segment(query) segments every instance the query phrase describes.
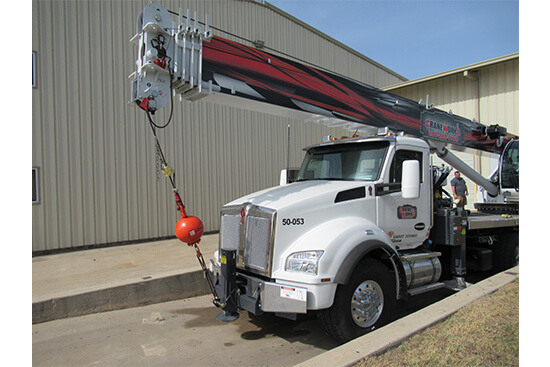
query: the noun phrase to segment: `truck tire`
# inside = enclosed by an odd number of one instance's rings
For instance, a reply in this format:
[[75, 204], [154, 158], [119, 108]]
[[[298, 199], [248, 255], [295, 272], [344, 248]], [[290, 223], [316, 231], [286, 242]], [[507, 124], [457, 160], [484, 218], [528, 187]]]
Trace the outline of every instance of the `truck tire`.
[[519, 264], [519, 232], [515, 231], [513, 232], [508, 232], [501, 235], [499, 239], [499, 243], [497, 248], [493, 250], [494, 252], [493, 263], [494, 261], [494, 271], [500, 272], [515, 266]]
[[377, 260], [367, 259], [359, 263], [352, 274], [347, 284], [338, 286], [333, 304], [330, 308], [319, 311], [319, 318], [328, 335], [341, 342], [346, 342], [382, 326], [391, 320], [395, 311], [396, 302], [395, 279], [386, 267]]

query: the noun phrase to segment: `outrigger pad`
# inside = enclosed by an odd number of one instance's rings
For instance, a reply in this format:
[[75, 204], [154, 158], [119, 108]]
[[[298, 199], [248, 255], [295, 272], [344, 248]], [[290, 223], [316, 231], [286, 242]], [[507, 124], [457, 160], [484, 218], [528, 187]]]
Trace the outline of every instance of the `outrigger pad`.
[[233, 313], [225, 311], [223, 311], [216, 316], [217, 320], [223, 322], [231, 322], [237, 320], [240, 316], [241, 315], [237, 312], [233, 312]]

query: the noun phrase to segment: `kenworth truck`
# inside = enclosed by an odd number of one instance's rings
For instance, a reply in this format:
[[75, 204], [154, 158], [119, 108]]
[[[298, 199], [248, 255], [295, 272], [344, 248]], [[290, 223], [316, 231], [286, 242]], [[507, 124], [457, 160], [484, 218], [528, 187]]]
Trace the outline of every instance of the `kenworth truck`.
[[[406, 99], [309, 65], [284, 58], [213, 35], [208, 25], [182, 12], [174, 13], [157, 4], [149, 4], [138, 16], [137, 33], [132, 40], [139, 48], [136, 72], [131, 75], [132, 99], [149, 116], [169, 103], [175, 93], [190, 101], [205, 97], [225, 103], [248, 101], [251, 108], [271, 106], [293, 110], [300, 115], [367, 135], [338, 139], [330, 138], [307, 148], [301, 168], [291, 181], [289, 170], [283, 170], [280, 185], [238, 198], [222, 207], [219, 247], [208, 267], [201, 261], [214, 296], [214, 304], [224, 310], [217, 318], [226, 322], [236, 319], [240, 309], [255, 315], [270, 313], [289, 318], [315, 310], [329, 335], [341, 341], [347, 341], [387, 323], [392, 317], [398, 300], [444, 287], [460, 290], [467, 286], [464, 280], [467, 270], [498, 271], [519, 264], [519, 139], [499, 125], [489, 126]], [[452, 168], [432, 165], [433, 153], [480, 186], [485, 200], [474, 212], [454, 207], [452, 199], [443, 187]], [[487, 180], [448, 150], [448, 145], [475, 149], [500, 155], [499, 169]], [[195, 248], [202, 232], [185, 226], [179, 229]], [[182, 218], [186, 215], [173, 183]]]

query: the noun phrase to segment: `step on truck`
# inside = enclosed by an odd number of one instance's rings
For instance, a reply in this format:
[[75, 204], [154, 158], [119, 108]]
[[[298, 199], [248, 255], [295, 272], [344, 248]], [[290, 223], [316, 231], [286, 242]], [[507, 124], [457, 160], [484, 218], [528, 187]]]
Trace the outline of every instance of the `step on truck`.
[[[519, 263], [519, 138], [498, 125], [487, 125], [391, 94], [334, 73], [222, 38], [213, 34], [208, 22], [199, 22], [197, 14], [170, 11], [158, 4], [147, 5], [137, 18], [137, 34], [131, 39], [138, 49], [136, 71], [130, 76], [132, 89], [131, 102], [146, 112], [154, 133], [159, 126], [152, 121], [155, 112], [173, 102], [173, 95], [192, 101], [207, 97], [211, 101], [256, 109], [293, 111], [295, 117], [342, 127], [354, 132], [350, 138], [328, 138], [305, 149], [305, 157], [299, 170], [282, 169], [280, 185], [238, 198], [222, 207], [218, 250], [207, 265], [197, 247], [202, 231], [202, 223], [196, 228], [185, 223], [188, 218], [170, 173], [170, 168], [163, 160], [163, 171], [171, 180], [182, 217], [176, 228], [177, 237], [194, 246], [214, 296], [214, 304], [223, 310], [217, 317], [222, 321], [235, 320], [242, 309], [255, 316], [270, 313], [292, 319], [309, 312], [316, 312], [327, 333], [339, 341], [347, 341], [379, 327], [392, 320], [397, 301], [444, 287], [460, 290], [466, 287], [466, 271], [501, 271]], [[480, 186], [480, 202], [473, 211], [455, 207], [451, 196], [443, 189], [452, 166]], [[469, 148], [500, 155], [500, 166], [488, 180], [451, 153], [451, 147]], [[432, 155], [440, 157], [448, 166], [432, 165]]]

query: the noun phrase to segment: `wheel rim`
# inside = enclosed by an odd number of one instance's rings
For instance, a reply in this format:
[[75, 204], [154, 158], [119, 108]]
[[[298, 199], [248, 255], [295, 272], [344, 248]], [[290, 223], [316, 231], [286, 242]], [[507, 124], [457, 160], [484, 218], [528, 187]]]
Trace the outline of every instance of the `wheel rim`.
[[384, 299], [382, 289], [378, 283], [372, 280], [368, 280], [361, 283], [355, 290], [352, 296], [351, 305], [351, 313], [353, 321], [359, 326], [363, 328], [369, 327], [375, 324], [378, 320], [383, 311]]

